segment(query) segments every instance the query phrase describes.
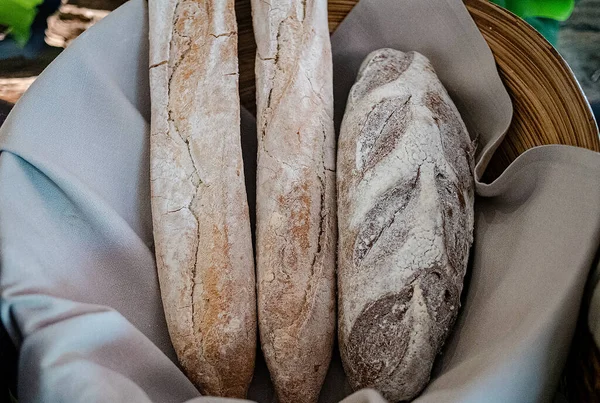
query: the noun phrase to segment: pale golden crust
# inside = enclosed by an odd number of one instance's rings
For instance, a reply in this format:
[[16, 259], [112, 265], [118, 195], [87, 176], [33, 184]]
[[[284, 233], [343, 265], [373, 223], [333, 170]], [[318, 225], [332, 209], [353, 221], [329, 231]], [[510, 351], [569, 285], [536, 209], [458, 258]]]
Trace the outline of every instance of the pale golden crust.
[[384, 48], [368, 56], [351, 91], [340, 134], [338, 158], [338, 213], [340, 238], [338, 270], [339, 336], [341, 357], [351, 385], [355, 388], [375, 388], [391, 401], [413, 399], [428, 382], [434, 360], [456, 318], [473, 232], [473, 148], [460, 115], [425, 57], [417, 53], [406, 53]]
[[221, 396], [244, 397], [253, 374], [256, 344], [255, 282], [251, 238], [240, 142], [237, 52], [237, 32], [233, 1], [191, 0], [150, 1], [150, 71], [152, 104], [151, 153], [152, 206], [157, 264], [162, 296], [169, 332], [180, 362], [187, 375], [204, 394]]
[[327, 24], [326, 0], [276, 0], [269, 2], [257, 0], [252, 3], [255, 32], [258, 50], [256, 62], [258, 138], [257, 199], [257, 268], [259, 325], [262, 347], [280, 402], [316, 402], [331, 359], [335, 320], [334, 276], [336, 233], [335, 210], [335, 178], [331, 52]]

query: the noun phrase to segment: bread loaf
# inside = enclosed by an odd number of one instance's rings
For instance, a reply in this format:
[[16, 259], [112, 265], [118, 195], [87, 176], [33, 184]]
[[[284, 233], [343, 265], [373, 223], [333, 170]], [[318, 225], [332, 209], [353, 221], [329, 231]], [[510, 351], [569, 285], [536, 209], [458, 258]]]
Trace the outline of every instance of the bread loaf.
[[171, 340], [184, 371], [205, 395], [244, 397], [253, 374], [256, 346], [256, 317], [255, 282], [251, 234], [240, 143], [240, 111], [238, 91], [237, 34], [233, 0], [150, 0], [150, 78], [152, 109], [151, 132], [151, 176], [152, 208], [156, 254], [161, 293]]
[[341, 128], [338, 150], [338, 177], [339, 262], [338, 266], [339, 308], [339, 344], [344, 367], [353, 388], [375, 388], [392, 402], [414, 398], [428, 382], [434, 360], [457, 316], [473, 231], [473, 147], [460, 115], [427, 59], [416, 52], [405, 53], [390, 49], [381, 49], [370, 54], [363, 63], [349, 97]]
[[258, 147], [257, 176], [257, 221], [256, 240], [259, 326], [262, 348], [280, 403], [316, 402], [331, 358], [335, 321], [334, 279], [336, 236], [335, 207], [335, 172], [331, 50], [328, 29], [326, 0], [252, 0], [255, 35], [258, 49], [256, 58]]

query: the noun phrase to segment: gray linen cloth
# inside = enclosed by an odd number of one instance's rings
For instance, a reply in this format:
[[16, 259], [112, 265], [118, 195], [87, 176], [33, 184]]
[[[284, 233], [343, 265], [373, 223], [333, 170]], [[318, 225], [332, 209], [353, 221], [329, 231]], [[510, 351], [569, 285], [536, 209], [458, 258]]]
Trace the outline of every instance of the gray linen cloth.
[[[201, 396], [178, 368], [164, 321], [154, 261], [149, 188], [149, 116], [147, 3], [143, 0], [132, 0], [76, 40], [39, 78], [12, 111], [0, 132], [0, 316], [19, 352], [18, 389], [19, 402], [205, 402], [226, 400]], [[464, 302], [457, 324], [434, 370], [432, 381], [417, 402], [542, 402], [551, 400], [568, 350], [586, 278], [597, 249], [600, 226], [600, 157], [594, 152], [569, 147], [549, 146], [533, 149], [522, 155], [492, 184], [477, 183], [476, 224], [472, 266], [467, 277]], [[339, 123], [347, 94], [362, 58], [370, 51], [385, 46], [422, 52], [429, 57], [459, 108], [473, 137], [479, 137], [478, 178], [509, 124], [512, 112], [510, 101], [500, 81], [489, 49], [460, 0], [362, 0], [333, 36], [336, 118]], [[352, 395], [342, 370], [336, 353], [320, 397], [320, 402], [373, 403], [384, 401], [375, 391], [363, 390]], [[264, 363], [259, 359], [249, 398], [261, 403], [275, 400]], [[253, 117], [243, 113], [245, 144], [253, 135]]]

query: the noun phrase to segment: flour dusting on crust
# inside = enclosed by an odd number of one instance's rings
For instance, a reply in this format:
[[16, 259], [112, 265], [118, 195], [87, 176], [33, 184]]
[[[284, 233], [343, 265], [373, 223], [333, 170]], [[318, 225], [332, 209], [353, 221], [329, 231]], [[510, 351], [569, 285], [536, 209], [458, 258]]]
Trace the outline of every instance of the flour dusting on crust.
[[426, 58], [415, 52], [405, 53], [390, 49], [381, 49], [370, 54], [362, 64], [357, 80], [350, 93], [338, 144], [338, 207], [339, 239], [338, 264], [339, 307], [339, 336], [343, 363], [353, 388], [373, 387], [391, 401], [409, 399], [419, 393], [428, 381], [434, 360], [456, 318], [473, 230], [473, 146], [458, 111]]
[[254, 269], [248, 206], [245, 188], [240, 139], [240, 110], [238, 92], [237, 33], [233, 0], [149, 0], [150, 31], [151, 145], [150, 167], [153, 223], [157, 264], [162, 299], [170, 337], [184, 372], [203, 394], [234, 397], [245, 397], [253, 372], [256, 347], [256, 310]]

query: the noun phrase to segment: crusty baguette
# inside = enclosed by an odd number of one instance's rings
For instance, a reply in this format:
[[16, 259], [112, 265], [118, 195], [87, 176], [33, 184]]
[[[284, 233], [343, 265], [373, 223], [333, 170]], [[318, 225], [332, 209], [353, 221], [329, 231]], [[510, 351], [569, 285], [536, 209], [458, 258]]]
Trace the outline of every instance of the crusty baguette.
[[240, 111], [238, 91], [237, 33], [233, 0], [150, 0], [150, 77], [152, 108], [151, 131], [151, 172], [152, 208], [157, 265], [163, 303], [170, 336], [182, 367], [188, 376], [204, 394], [244, 398], [253, 374], [256, 344], [256, 318], [255, 281], [251, 234], [240, 143]]
[[357, 80], [350, 93], [340, 133], [338, 153], [338, 178], [339, 262], [338, 266], [340, 351], [345, 370], [353, 388], [376, 388], [389, 400], [393, 402], [414, 398], [428, 382], [434, 360], [457, 316], [473, 231], [473, 148], [463, 121], [428, 60], [418, 53], [384, 49], [371, 53], [362, 64]]
[[335, 144], [333, 122], [332, 62], [327, 20], [327, 0], [252, 0], [253, 20], [258, 51], [256, 60], [258, 152], [257, 173], [257, 230], [256, 234], [259, 326], [262, 348], [280, 403], [316, 402], [330, 362], [334, 337], [335, 315], [335, 259], [336, 237], [335, 206]]

